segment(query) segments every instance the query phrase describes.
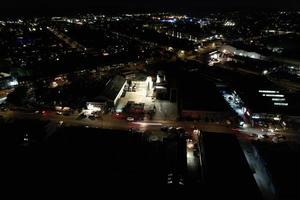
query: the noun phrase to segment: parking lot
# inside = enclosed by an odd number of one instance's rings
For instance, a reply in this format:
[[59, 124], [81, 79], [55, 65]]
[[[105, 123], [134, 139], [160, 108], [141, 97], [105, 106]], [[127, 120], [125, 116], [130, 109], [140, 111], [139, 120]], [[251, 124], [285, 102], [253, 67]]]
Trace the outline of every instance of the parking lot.
[[156, 99], [155, 94], [152, 88], [147, 89], [148, 87], [147, 79], [146, 81], [132, 81], [132, 85], [135, 85], [134, 89], [132, 89], [126, 92], [125, 96], [121, 97], [116, 107], [116, 111], [118, 112], [122, 112], [124, 108], [129, 101], [132, 101], [136, 103], [144, 103], [144, 109], [145, 113], [150, 112], [148, 111], [154, 110], [155, 112], [152, 119], [155, 120], [175, 120], [177, 117], [177, 104], [166, 100], [160, 100]]

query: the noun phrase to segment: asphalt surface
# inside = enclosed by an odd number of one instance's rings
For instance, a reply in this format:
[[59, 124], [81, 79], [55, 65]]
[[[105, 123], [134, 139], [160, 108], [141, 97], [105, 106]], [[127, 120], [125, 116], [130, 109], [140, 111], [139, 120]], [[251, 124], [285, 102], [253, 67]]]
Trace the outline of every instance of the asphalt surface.
[[101, 120], [98, 118], [94, 120], [88, 118], [80, 119], [82, 120], [77, 119], [79, 115], [77, 114], [73, 114], [69, 116], [59, 115], [52, 111], [48, 111], [44, 114], [36, 113], [28, 113], [20, 111], [6, 111], [4, 112], [0, 111], [0, 116], [1, 114], [4, 118], [19, 119], [23, 119], [42, 120], [54, 122], [58, 124], [61, 120], [65, 126], [86, 126], [96, 128], [114, 129], [123, 130], [127, 130], [131, 128], [136, 130], [147, 131], [153, 131], [160, 130], [161, 126], [165, 126], [184, 127], [187, 131], [191, 131], [195, 127], [204, 131], [211, 132], [218, 132], [233, 133], [231, 128], [221, 124], [211, 123], [195, 123], [191, 121], [183, 121], [165, 120], [153, 121], [153, 120], [129, 122], [125, 120], [115, 119], [109, 114], [104, 115]]

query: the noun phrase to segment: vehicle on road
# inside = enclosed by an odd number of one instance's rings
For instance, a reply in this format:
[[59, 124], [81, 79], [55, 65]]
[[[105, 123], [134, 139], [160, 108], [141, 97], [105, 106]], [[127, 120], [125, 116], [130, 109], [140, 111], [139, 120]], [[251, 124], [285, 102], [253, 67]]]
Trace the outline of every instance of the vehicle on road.
[[126, 120], [130, 122], [134, 121], [134, 118], [132, 117], [127, 117]]

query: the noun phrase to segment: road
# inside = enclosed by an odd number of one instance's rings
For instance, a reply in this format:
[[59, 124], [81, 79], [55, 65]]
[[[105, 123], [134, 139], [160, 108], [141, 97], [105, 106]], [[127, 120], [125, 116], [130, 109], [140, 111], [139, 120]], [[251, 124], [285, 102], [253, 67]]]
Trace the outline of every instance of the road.
[[[130, 122], [121, 119], [117, 119], [113, 118], [111, 114], [106, 114], [100, 119], [93, 120], [86, 118], [81, 120], [77, 119], [79, 114], [73, 114], [69, 116], [59, 115], [52, 111], [48, 111], [44, 114], [31, 113], [20, 111], [10, 111], [0, 111], [0, 116], [2, 116], [6, 119], [23, 119], [40, 120], [49, 121], [58, 125], [60, 121], [63, 121], [65, 126], [82, 126], [94, 128], [112, 129], [121, 130], [126, 130], [133, 129], [137, 131], [148, 132], [156, 131], [160, 131], [161, 126], [165, 126], [182, 127], [187, 131], [191, 133], [195, 128], [206, 132], [227, 133], [233, 133], [244, 138], [252, 138], [250, 133], [254, 133], [263, 135], [267, 133], [260, 130], [253, 128], [248, 128], [234, 129], [230, 126], [219, 123], [205, 122], [182, 121], [170, 120], [149, 120]], [[283, 135], [287, 137], [288, 141], [300, 141], [300, 135], [297, 131], [292, 129], [289, 129], [283, 132], [279, 132]]]
[[115, 119], [109, 114], [103, 115], [102, 119], [90, 120], [92, 119], [86, 118], [81, 120], [77, 120], [78, 114], [74, 114], [69, 116], [59, 115], [52, 111], [48, 111], [44, 114], [28, 113], [20, 111], [6, 111], [4, 112], [0, 111], [0, 115], [5, 118], [18, 119], [25, 119], [40, 120], [51, 121], [59, 124], [60, 121], [63, 121], [66, 126], [85, 126], [97, 128], [127, 130], [131, 128], [136, 130], [145, 131], [153, 131], [160, 130], [161, 126], [166, 126], [183, 127], [188, 131], [192, 131], [194, 127], [196, 127], [204, 131], [213, 132], [220, 132], [233, 133], [232, 129], [223, 124], [209, 123], [201, 122], [203, 123], [188, 121], [162, 120], [156, 121], [150, 120], [135, 122], [129, 122], [125, 120]]
[[269, 174], [266, 168], [265, 164], [263, 160], [260, 156], [257, 150], [253, 144], [247, 143], [243, 141], [240, 141], [240, 144], [243, 150], [245, 156], [249, 165], [253, 172], [253, 175], [260, 190], [265, 200], [272, 200], [276, 198], [276, 193], [275, 188], [272, 181], [272, 177]]

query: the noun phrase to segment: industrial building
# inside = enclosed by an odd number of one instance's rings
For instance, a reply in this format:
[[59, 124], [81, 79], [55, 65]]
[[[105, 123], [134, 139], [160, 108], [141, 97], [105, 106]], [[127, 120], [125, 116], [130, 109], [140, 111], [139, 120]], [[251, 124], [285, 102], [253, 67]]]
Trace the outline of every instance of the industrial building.
[[205, 78], [200, 75], [189, 73], [181, 76], [179, 91], [179, 97], [180, 95], [179, 103], [180, 115], [182, 119], [193, 120], [219, 121], [223, 121], [233, 116], [233, 114], [229, 107], [224, 100], [218, 91], [214, 83], [205, 79]]
[[108, 108], [114, 108], [116, 105], [124, 90], [124, 88], [126, 84], [126, 79], [123, 77], [119, 75], [118, 75], [114, 77], [107, 82], [103, 91], [98, 96], [93, 99], [89, 101], [87, 101], [87, 105], [86, 105], [88, 108], [98, 110], [96, 111], [102, 110]]

